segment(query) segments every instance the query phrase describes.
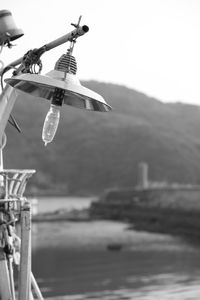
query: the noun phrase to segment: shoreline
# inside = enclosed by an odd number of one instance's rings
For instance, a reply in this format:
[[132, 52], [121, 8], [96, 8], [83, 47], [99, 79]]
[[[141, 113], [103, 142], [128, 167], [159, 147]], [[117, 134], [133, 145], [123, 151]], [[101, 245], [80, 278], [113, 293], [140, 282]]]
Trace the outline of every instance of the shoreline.
[[85, 208], [83, 209], [73, 209], [69, 211], [62, 209], [47, 213], [41, 213], [31, 217], [34, 223], [49, 222], [89, 222], [101, 220], [108, 221], [117, 221], [124, 222], [127, 226], [127, 230], [144, 231], [150, 233], [166, 234], [183, 238], [188, 241], [192, 242], [196, 244], [200, 244], [200, 213], [196, 212], [187, 212], [179, 210], [174, 211], [170, 209], [141, 209], [135, 209], [117, 217], [116, 215], [108, 218], [97, 217], [92, 214], [90, 209]]
[[145, 231], [153, 233], [170, 234], [168, 235], [180, 237], [192, 243], [198, 244], [200, 245], [200, 212], [188, 211], [189, 212], [178, 210], [175, 211], [163, 209], [158, 211], [154, 210], [154, 212], [148, 210], [143, 212], [143, 216], [140, 211], [140, 218], [136, 216], [131, 217], [129, 221], [130, 227], [129, 225], [129, 230], [133, 229], [137, 231]]
[[70, 209], [62, 208], [48, 212], [42, 212], [32, 216], [32, 220], [34, 223], [45, 222], [64, 222], [68, 221], [77, 222], [89, 222], [97, 220], [120, 221], [128, 224], [128, 230], [145, 231], [151, 233], [155, 233], [166, 234], [183, 238], [196, 244], [200, 244], [200, 210], [194, 207], [189, 209], [184, 207], [172, 207], [170, 206], [162, 207], [159, 203], [152, 205], [152, 202], [146, 203], [148, 202], [132, 202], [127, 203], [121, 202], [116, 205], [112, 203], [101, 201], [95, 201], [87, 208], [76, 208]]
[[93, 220], [90, 216], [89, 209], [85, 208], [81, 208], [83, 209], [73, 209], [69, 210], [65, 209], [59, 209], [51, 212], [43, 213], [39, 213], [35, 215], [32, 216], [32, 221], [35, 222], [53, 222], [72, 221], [77, 221], [75, 222], [82, 221], [88, 221]]
[[[142, 207], [135, 205], [130, 208], [130, 206], [126, 209], [120, 209], [119, 206], [117, 210], [111, 210], [107, 211], [107, 216], [103, 217], [102, 214], [98, 214], [100, 219], [108, 220], [123, 221], [129, 224], [129, 230], [144, 231], [151, 233], [166, 234], [183, 238], [188, 241], [196, 244], [200, 244], [200, 212], [197, 210], [185, 210], [168, 208], [154, 207]], [[94, 218], [98, 215], [93, 210], [92, 214]]]

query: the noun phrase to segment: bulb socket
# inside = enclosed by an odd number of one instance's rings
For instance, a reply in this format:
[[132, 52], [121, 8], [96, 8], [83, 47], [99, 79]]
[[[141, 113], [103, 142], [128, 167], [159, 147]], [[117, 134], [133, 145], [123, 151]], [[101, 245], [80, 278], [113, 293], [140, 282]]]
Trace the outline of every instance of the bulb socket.
[[62, 105], [64, 98], [65, 90], [59, 88], [55, 88], [53, 95], [53, 100], [52, 98], [51, 104], [58, 106], [62, 106]]

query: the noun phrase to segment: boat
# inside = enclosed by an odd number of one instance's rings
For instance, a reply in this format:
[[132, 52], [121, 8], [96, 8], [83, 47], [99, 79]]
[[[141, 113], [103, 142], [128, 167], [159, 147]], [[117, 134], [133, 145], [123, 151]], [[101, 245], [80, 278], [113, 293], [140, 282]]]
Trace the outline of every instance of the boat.
[[113, 251], [118, 251], [122, 249], [122, 244], [118, 243], [112, 243], [107, 245], [107, 249]]

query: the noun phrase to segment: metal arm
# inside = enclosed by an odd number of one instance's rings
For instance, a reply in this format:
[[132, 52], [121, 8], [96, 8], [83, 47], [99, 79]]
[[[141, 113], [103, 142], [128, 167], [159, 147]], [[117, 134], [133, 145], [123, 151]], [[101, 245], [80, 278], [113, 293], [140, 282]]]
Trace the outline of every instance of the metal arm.
[[[6, 86], [0, 96], [0, 148], [1, 150], [2, 142], [2, 138], [8, 121], [10, 114], [12, 110], [17, 96], [15, 90], [11, 87], [7, 85]], [[3, 163], [4, 162], [0, 162], [0, 167]]]
[[[0, 146], [1, 144], [2, 137], [6, 127], [9, 117], [14, 105], [15, 101], [17, 97], [17, 94], [13, 88], [7, 85], [6, 85], [1, 95], [0, 96]], [[79, 26], [73, 25], [77, 28], [72, 31], [61, 37], [37, 49], [34, 49], [34, 55], [36, 58], [36, 60], [39, 60], [42, 54], [56, 47], [69, 41], [70, 41], [74, 40], [83, 35], [87, 32], [89, 31], [89, 27], [87, 25]], [[23, 61], [24, 57], [21, 57], [8, 65], [1, 71], [0, 76], [11, 69], [23, 63]], [[20, 68], [19, 67], [18, 72], [20, 72]], [[16, 76], [16, 71], [15, 74]]]
[[[33, 299], [31, 292], [30, 294], [31, 272], [31, 250], [30, 246], [31, 236], [31, 226], [30, 207], [27, 206], [27, 202], [23, 204], [21, 212], [21, 233], [22, 239], [21, 254], [20, 271], [19, 294], [19, 299]], [[11, 112], [15, 103], [17, 96], [17, 91], [7, 84], [0, 95], [0, 172], [0, 177], [5, 174], [3, 173], [3, 159], [2, 157], [3, 139], [4, 132]], [[0, 299], [4, 300], [15, 299], [14, 288], [14, 283], [10, 281], [14, 278], [12, 276], [11, 259], [10, 262], [10, 270], [8, 270], [5, 254], [2, 250], [4, 250], [0, 242]], [[86, 33], [89, 29], [87, 25], [81, 26], [79, 24], [75, 25], [76, 29], [61, 37], [37, 49], [32, 50], [34, 63], [37, 63], [43, 53], [52, 49], [68, 41], [73, 42], [80, 36]], [[28, 57], [25, 56], [18, 59], [7, 66], [0, 72], [1, 77], [4, 73], [17, 66], [20, 65], [15, 73], [16, 75], [21, 71], [25, 72], [27, 71], [25, 59]], [[21, 181], [17, 180], [17, 185], [15, 186], [11, 184], [14, 196], [22, 196], [26, 182], [24, 175]], [[38, 299], [43, 299], [33, 277], [32, 275], [32, 284], [36, 290]], [[0, 184], [2, 183], [6, 190], [8, 190], [8, 184], [4, 180], [4, 175], [3, 180], [0, 178]], [[3, 203], [7, 201], [11, 201], [10, 199], [2, 199]], [[4, 232], [2, 228], [0, 228], [0, 236], [2, 232]], [[16, 179], [16, 173], [12, 178]], [[19, 186], [22, 181], [23, 187]], [[23, 175], [28, 173], [26, 172], [22, 172]], [[10, 275], [13, 278], [9, 278], [9, 273]], [[6, 180], [8, 179], [7, 174], [6, 175]], [[12, 198], [11, 192], [9, 194]], [[8, 194], [6, 191], [7, 198]], [[32, 56], [31, 61], [32, 63]], [[9, 181], [10, 183], [10, 176]]]
[[[59, 38], [37, 49], [34, 49], [34, 53], [37, 57], [37, 59], [39, 59], [43, 53], [52, 49], [69, 41], [71, 41], [83, 35], [87, 32], [89, 31], [89, 27], [86, 25], [82, 25], [84, 26], [79, 26], [74, 30]], [[19, 65], [23, 62], [23, 57], [20, 58], [14, 61], [8, 65], [1, 71], [0, 75], [15, 67]]]

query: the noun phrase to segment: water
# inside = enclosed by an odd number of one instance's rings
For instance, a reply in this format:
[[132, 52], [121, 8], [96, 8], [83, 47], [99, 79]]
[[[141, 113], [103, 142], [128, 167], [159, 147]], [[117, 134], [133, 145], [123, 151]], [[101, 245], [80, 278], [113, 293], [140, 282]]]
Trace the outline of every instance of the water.
[[[125, 299], [153, 300], [157, 299], [168, 300], [200, 299], [200, 249], [196, 246], [188, 244], [180, 238], [157, 234], [128, 230], [127, 225], [119, 222], [95, 221], [93, 222], [58, 222], [33, 224], [33, 271], [45, 299], [66, 300], [100, 299], [104, 300]], [[69, 206], [75, 205], [76, 207], [87, 206], [92, 200], [69, 198]], [[109, 251], [106, 246], [111, 243], [119, 243], [123, 245], [122, 251]], [[66, 199], [54, 199], [53, 206], [68, 206]], [[52, 210], [50, 201], [40, 200], [46, 202], [39, 205], [44, 208], [47, 202], [48, 209]]]
[[89, 198], [81, 197], [43, 197], [41, 198], [37, 198], [38, 200], [38, 212], [42, 213], [46, 212], [50, 212], [54, 211], [58, 209], [68, 209], [66, 210], [75, 209], [88, 208], [91, 202], [92, 201], [96, 199], [93, 197]]

